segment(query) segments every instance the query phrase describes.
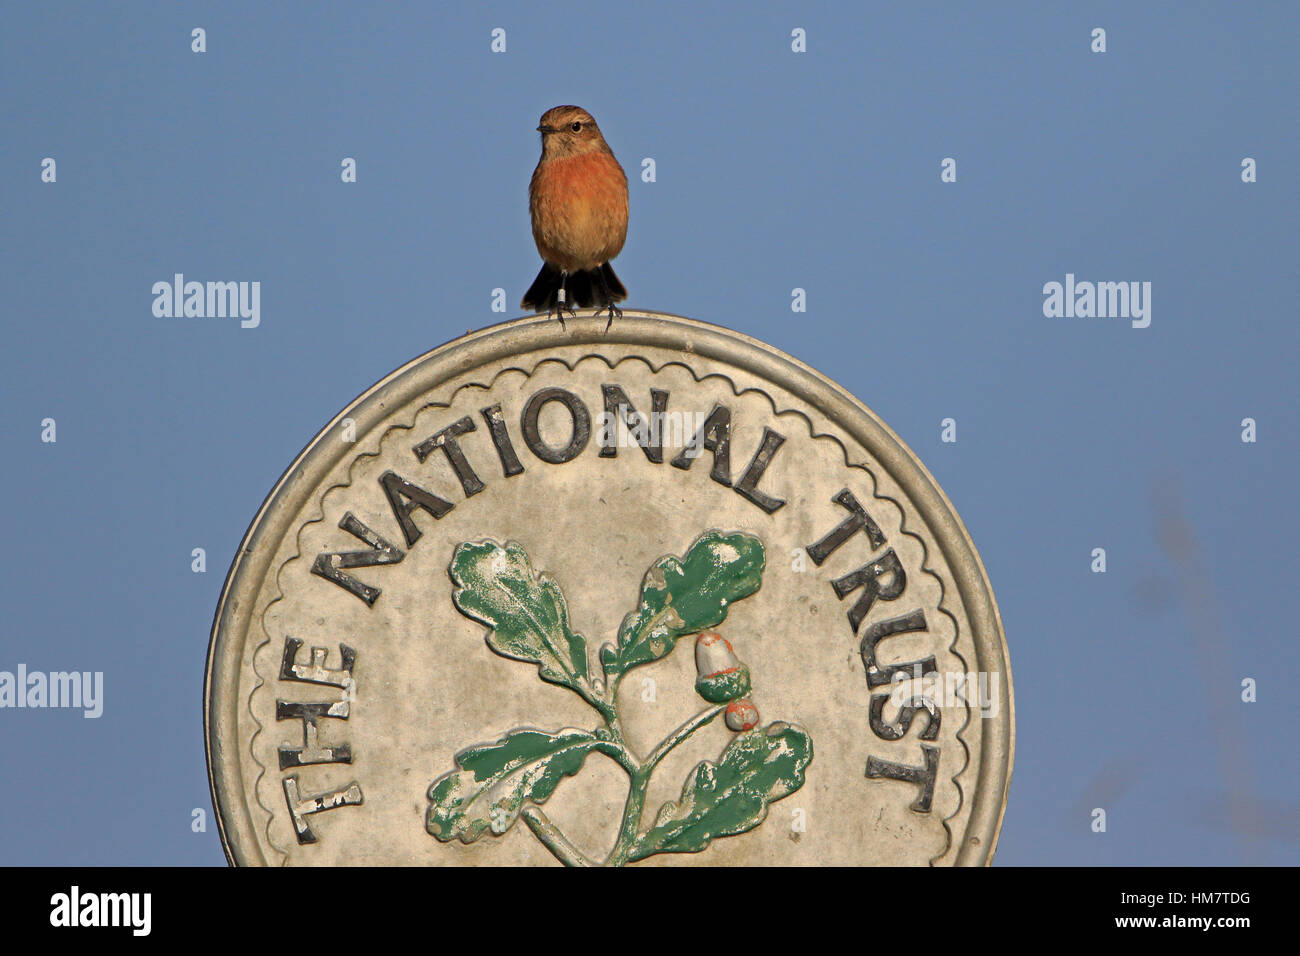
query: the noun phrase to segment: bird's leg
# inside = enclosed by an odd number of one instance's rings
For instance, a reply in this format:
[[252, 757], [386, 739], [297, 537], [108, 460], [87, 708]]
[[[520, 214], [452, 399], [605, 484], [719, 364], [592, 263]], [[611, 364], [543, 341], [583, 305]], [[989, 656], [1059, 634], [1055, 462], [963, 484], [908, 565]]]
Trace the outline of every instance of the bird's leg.
[[[609, 318], [605, 329], [605, 333], [609, 330], [615, 317], [622, 317], [622, 310], [617, 307], [614, 302], [612, 293], [605, 278], [603, 270], [598, 268], [597, 270], [600, 280], [602, 291], [604, 295], [606, 306], [609, 312]], [[593, 316], [598, 317], [606, 309], [598, 308]]]
[[555, 313], [561, 324], [562, 330], [566, 329], [564, 318], [564, 312], [567, 310], [571, 317], [577, 318], [577, 314], [575, 310], [567, 304], [567, 272], [562, 271], [560, 288], [557, 293], [557, 301]]

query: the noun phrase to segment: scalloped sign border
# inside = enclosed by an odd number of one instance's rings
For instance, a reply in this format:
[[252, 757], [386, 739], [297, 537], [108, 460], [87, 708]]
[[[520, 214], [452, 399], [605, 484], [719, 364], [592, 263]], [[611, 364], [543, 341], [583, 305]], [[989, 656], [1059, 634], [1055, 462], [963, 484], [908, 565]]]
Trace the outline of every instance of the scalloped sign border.
[[570, 322], [567, 330], [543, 316], [518, 319], [492, 326], [441, 346], [402, 366], [354, 400], [323, 428], [282, 475], [252, 520], [226, 579], [216, 611], [208, 653], [204, 695], [205, 746], [210, 785], [220, 834], [229, 862], [234, 865], [266, 865], [243, 794], [240, 751], [236, 731], [240, 699], [234, 692], [249, 636], [261, 640], [261, 622], [251, 618], [252, 604], [243, 598], [257, 592], [267, 575], [279, 541], [287, 534], [303, 500], [356, 447], [326, 439], [345, 417], [354, 420], [358, 434], [368, 433], [390, 415], [393, 407], [411, 403], [451, 378], [514, 356], [574, 345], [652, 347], [715, 359], [775, 383], [820, 412], [882, 465], [922, 514], [951, 570], [972, 630], [977, 670], [998, 676], [1000, 698], [1006, 701], [1005, 720], [978, 720], [983, 758], [971, 793], [971, 813], [956, 865], [986, 865], [992, 861], [1003, 817], [1014, 757], [1014, 701], [1009, 657], [1002, 623], [985, 569], [965, 528], [952, 505], [924, 465], [883, 421], [843, 388], [787, 354], [742, 333], [675, 315], [627, 310], [606, 335], [599, 320]]

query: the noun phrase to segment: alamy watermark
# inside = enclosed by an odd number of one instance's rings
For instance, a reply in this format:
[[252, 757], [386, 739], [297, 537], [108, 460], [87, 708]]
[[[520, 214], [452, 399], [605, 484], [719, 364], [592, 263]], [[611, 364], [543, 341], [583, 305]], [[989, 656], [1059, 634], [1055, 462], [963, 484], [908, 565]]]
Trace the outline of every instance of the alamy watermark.
[[601, 447], [685, 447], [686, 457], [698, 457], [703, 450], [703, 442], [694, 440], [704, 431], [709, 415], [703, 411], [655, 411], [641, 413], [621, 403], [615, 411], [603, 411], [598, 416], [599, 442]]
[[999, 711], [998, 674], [986, 672], [923, 672], [919, 662], [911, 670], [901, 669], [894, 674], [893, 685], [889, 698], [891, 705], [901, 708], [920, 698], [937, 707], [971, 706], [979, 709], [982, 718], [995, 718]]
[[152, 293], [155, 297], [152, 309], [155, 318], [240, 318], [242, 328], [257, 328], [260, 324], [260, 281], [201, 282], [185, 281], [183, 273], [176, 273], [171, 282], [161, 281], [153, 283]]
[[148, 936], [151, 931], [151, 892], [96, 893], [82, 892], [79, 886], [73, 885], [68, 893], [57, 893], [51, 896], [50, 925], [54, 927], [129, 927], [135, 936]]
[[1131, 318], [1132, 328], [1147, 328], [1151, 322], [1151, 297], [1152, 283], [1148, 281], [1103, 281], [1099, 282], [1076, 281], [1074, 273], [1066, 273], [1064, 284], [1054, 281], [1045, 282], [1042, 291], [1045, 298], [1042, 308], [1045, 318]]
[[84, 718], [95, 719], [102, 715], [104, 702], [103, 683], [103, 672], [58, 671], [54, 672], [28, 671], [26, 664], [18, 663], [16, 672], [0, 671], [0, 708], [59, 708], [82, 709]]

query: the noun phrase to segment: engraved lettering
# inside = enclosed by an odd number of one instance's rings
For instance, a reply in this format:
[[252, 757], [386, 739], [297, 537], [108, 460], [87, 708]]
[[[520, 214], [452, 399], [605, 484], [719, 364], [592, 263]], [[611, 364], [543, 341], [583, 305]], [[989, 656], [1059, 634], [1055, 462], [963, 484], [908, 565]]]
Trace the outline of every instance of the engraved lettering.
[[525, 471], [515, 451], [507, 430], [500, 403], [481, 409], [481, 413], [488, 426], [491, 437], [501, 463], [504, 476], [509, 478]]
[[422, 463], [437, 450], [442, 449], [461, 484], [467, 498], [481, 492], [485, 486], [473, 469], [456, 439], [465, 434], [476, 431], [476, 427], [469, 416], [465, 416], [416, 445], [413, 450], [418, 460]]
[[757, 485], [770, 464], [777, 451], [786, 440], [785, 436], [765, 426], [761, 443], [753, 458], [735, 487], [735, 491], [768, 513], [773, 513], [785, 504], [784, 500], [772, 497], [757, 489]]
[[884, 546], [886, 539], [880, 528], [859, 503], [850, 490], [845, 487], [832, 500], [850, 511], [850, 516], [819, 541], [805, 549], [816, 565], [820, 566], [828, 557], [855, 533], [861, 529], [867, 534], [873, 552]]
[[866, 767], [866, 777], [871, 778], [886, 778], [920, 785], [920, 792], [910, 806], [913, 811], [920, 813], [930, 813], [940, 758], [940, 748], [922, 744], [925, 763], [923, 767], [916, 767], [882, 760], [869, 755]]
[[[403, 533], [408, 547], [414, 545], [423, 533], [414, 522], [411, 514], [418, 508], [428, 512], [435, 519], [440, 519], [454, 507], [452, 503], [417, 486], [390, 470], [381, 475], [379, 479], [391, 508]], [[409, 503], [403, 502], [402, 498], [409, 499]]]
[[297, 775], [292, 775], [282, 780], [287, 804], [293, 821], [298, 844], [312, 844], [317, 842], [317, 838], [305, 819], [309, 815], [349, 805], [362, 805], [363, 797], [359, 784], [355, 781], [342, 789], [330, 792], [305, 796], [301, 795]]
[[877, 694], [872, 696], [870, 706], [870, 727], [880, 739], [891, 741], [901, 739], [909, 731], [916, 714], [922, 710], [929, 716], [925, 730], [920, 735], [921, 740], [933, 740], [937, 739], [941, 724], [941, 713], [933, 700], [923, 696], [913, 696], [900, 707], [897, 720], [892, 723], [886, 723], [883, 718], [884, 707], [891, 695], [887, 694]]
[[[863, 588], [862, 594], [847, 614], [854, 633], [858, 630], [876, 599], [893, 600], [902, 594], [906, 585], [906, 575], [901, 563], [891, 547], [878, 559], [832, 582], [837, 597], [841, 599], [859, 588]], [[888, 583], [882, 584], [880, 579], [889, 577]]]
[[[548, 463], [559, 464], [571, 461], [584, 450], [590, 439], [591, 425], [590, 414], [585, 404], [574, 394], [564, 389], [553, 387], [539, 390], [529, 400], [522, 414], [521, 422], [525, 443], [538, 458]], [[560, 402], [569, 413], [572, 426], [571, 437], [567, 444], [557, 449], [546, 445], [540, 435], [538, 422], [542, 407], [551, 402]]]
[[352, 674], [356, 653], [354, 649], [340, 642], [339, 647], [342, 665], [340, 669], [331, 669], [326, 666], [327, 647], [312, 647], [310, 664], [297, 663], [296, 659], [303, 642], [291, 637], [286, 637], [283, 649], [281, 667], [279, 676], [281, 680], [319, 684], [348, 689], [352, 683]]
[[351, 552], [321, 553], [315, 560], [310, 572], [335, 583], [364, 601], [369, 606], [373, 606], [382, 589], [367, 585], [343, 573], [343, 569], [348, 569], [400, 563], [405, 555], [403, 551], [388, 542], [358, 519], [349, 510], [340, 521], [339, 527], [368, 544], [372, 550]]
[[612, 458], [617, 456], [617, 419], [621, 415], [625, 424], [650, 461], [657, 464], [663, 462], [663, 437], [660, 423], [664, 421], [669, 395], [667, 389], [651, 388], [652, 411], [649, 422], [631, 403], [622, 387], [616, 384], [601, 384], [606, 421], [611, 425], [602, 436], [600, 457]]
[[876, 649], [880, 641], [895, 634], [926, 631], [927, 627], [923, 610], [919, 609], [907, 615], [876, 623], [867, 628], [861, 640], [860, 654], [865, 666], [868, 686], [874, 688], [893, 682], [898, 674], [923, 677], [938, 673], [936, 658], [932, 655], [919, 661], [889, 665], [883, 669], [877, 664]]
[[730, 468], [730, 434], [731, 418], [730, 409], [717, 403], [691, 441], [671, 463], [673, 467], [687, 471], [704, 449], [713, 453], [713, 464], [710, 474], [713, 480], [725, 486], [731, 487]]
[[349, 715], [349, 701], [300, 703], [276, 700], [276, 720], [300, 719], [303, 725], [304, 746], [296, 747], [281, 744], [278, 749], [279, 767], [282, 771], [292, 767], [330, 763], [351, 763], [352, 757], [349, 745], [345, 743], [334, 747], [322, 747], [319, 742], [319, 720], [328, 717], [346, 720]]

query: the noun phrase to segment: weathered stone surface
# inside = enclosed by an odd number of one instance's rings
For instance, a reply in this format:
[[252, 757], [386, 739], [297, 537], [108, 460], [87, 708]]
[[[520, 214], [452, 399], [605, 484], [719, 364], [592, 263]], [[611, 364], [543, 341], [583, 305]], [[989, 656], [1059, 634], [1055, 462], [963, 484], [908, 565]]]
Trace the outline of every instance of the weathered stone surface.
[[[603, 320], [519, 320], [466, 336], [415, 360], [368, 391], [333, 421], [286, 472], [256, 518], [230, 572], [214, 626], [205, 703], [210, 768], [226, 851], [238, 865], [647, 863], [654, 864], [985, 864], [992, 856], [1004, 806], [1014, 740], [1010, 669], [1000, 620], [983, 567], [958, 517], [927, 471], [878, 418], [843, 389], [776, 350], [735, 332], [674, 316], [629, 312], [605, 335]], [[696, 634], [716, 630], [733, 653], [709, 652], [709, 674], [696, 673]]]

